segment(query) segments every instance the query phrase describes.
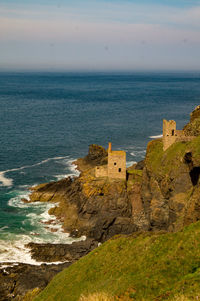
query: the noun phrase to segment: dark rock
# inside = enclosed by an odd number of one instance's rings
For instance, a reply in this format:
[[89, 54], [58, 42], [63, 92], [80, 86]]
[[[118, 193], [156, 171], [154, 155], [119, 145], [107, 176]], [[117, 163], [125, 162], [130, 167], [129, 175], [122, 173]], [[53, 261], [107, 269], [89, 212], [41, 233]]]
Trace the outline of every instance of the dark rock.
[[81, 172], [83, 172], [94, 167], [99, 165], [103, 165], [107, 164], [108, 153], [107, 152], [103, 147], [95, 144], [93, 144], [89, 146], [89, 148], [88, 155], [83, 158], [79, 158], [79, 159], [73, 162], [73, 164], [77, 165], [77, 169]]
[[3, 263], [8, 267], [0, 268], [0, 300], [3, 301], [10, 300], [14, 300], [12, 299], [18, 300], [27, 293], [27, 292], [36, 288], [44, 289], [54, 276], [59, 272], [70, 265], [72, 263], [65, 263], [57, 265], [53, 264], [51, 265], [47, 265], [43, 264], [39, 266], [20, 263], [17, 265], [12, 266], [12, 263], [7, 263], [9, 264]]
[[93, 144], [89, 146], [89, 150], [88, 154], [84, 159], [87, 163], [93, 166], [100, 165], [108, 164], [107, 163], [107, 158], [108, 154], [106, 150], [102, 147], [98, 145]]
[[192, 122], [196, 119], [200, 117], [200, 105], [198, 105], [190, 115], [190, 122]]
[[190, 122], [184, 126], [183, 130], [185, 135], [188, 136], [199, 136], [200, 134], [200, 106], [197, 106], [194, 111], [190, 114]]
[[27, 247], [31, 249], [31, 254], [32, 258], [38, 261], [53, 262], [63, 262], [68, 261], [73, 262], [84, 256], [90, 252], [92, 250], [98, 246], [98, 242], [92, 239], [88, 239], [84, 241], [74, 242], [71, 244], [41, 244], [31, 243], [27, 244]]
[[61, 264], [50, 264], [32, 265], [19, 263], [19, 264], [2, 264], [8, 266], [3, 268], [2, 269], [0, 265], [0, 301], [11, 300], [16, 299], [25, 295], [29, 291], [31, 291], [36, 288], [44, 289], [51, 280], [56, 274], [69, 266], [74, 262], [80, 258], [85, 255], [98, 246], [97, 242], [91, 239], [87, 239], [86, 241], [75, 242], [69, 245], [65, 244], [42, 244], [30, 243], [27, 245], [31, 250], [32, 257], [37, 261], [54, 262], [64, 262]]
[[138, 170], [143, 170], [143, 169], [145, 165], [145, 160], [143, 160], [139, 161], [137, 164], [136, 162], [135, 169]]

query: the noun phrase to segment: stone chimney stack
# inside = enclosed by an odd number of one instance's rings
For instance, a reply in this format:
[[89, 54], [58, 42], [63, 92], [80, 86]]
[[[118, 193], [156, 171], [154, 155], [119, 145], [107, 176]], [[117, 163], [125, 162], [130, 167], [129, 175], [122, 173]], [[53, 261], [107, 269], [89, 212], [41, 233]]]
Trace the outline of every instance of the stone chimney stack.
[[112, 143], [110, 141], [108, 144], [108, 152], [112, 152]]

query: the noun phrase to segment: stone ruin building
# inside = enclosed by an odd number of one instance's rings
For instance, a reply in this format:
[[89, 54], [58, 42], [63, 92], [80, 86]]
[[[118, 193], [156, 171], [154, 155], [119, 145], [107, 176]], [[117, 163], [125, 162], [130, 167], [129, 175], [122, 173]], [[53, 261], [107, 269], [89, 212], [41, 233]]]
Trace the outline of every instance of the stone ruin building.
[[109, 143], [108, 148], [108, 164], [103, 166], [96, 166], [95, 171], [95, 176], [98, 177], [107, 177], [111, 179], [117, 179], [126, 180], [126, 152], [124, 151], [113, 151], [112, 149], [112, 145], [113, 144]]
[[163, 151], [167, 150], [173, 143], [177, 142], [181, 142], [186, 141], [184, 142], [191, 141], [194, 137], [192, 136], [185, 136], [185, 134], [183, 130], [177, 130], [176, 127], [176, 123], [174, 120], [170, 120], [168, 121], [164, 119], [163, 122]]
[[[117, 179], [126, 180], [126, 152], [124, 151], [113, 151], [112, 149], [112, 145], [109, 141], [108, 148], [108, 164], [106, 165], [100, 166], [96, 166], [95, 169], [95, 177], [99, 178], [100, 177], [107, 177], [110, 179]], [[196, 137], [193, 136], [186, 136], [183, 130], [177, 130], [176, 127], [176, 122], [173, 120], [169, 120], [169, 121], [164, 119], [163, 122], [163, 151], [166, 151], [170, 146], [176, 142], [185, 142], [190, 141]]]

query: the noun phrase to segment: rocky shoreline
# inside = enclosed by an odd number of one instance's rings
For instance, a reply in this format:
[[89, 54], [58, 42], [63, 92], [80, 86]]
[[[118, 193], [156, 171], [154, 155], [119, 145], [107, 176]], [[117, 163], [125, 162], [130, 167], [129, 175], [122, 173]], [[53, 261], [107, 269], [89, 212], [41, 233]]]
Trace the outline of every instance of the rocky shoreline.
[[98, 242], [91, 239], [87, 239], [84, 241], [74, 242], [71, 244], [42, 244], [30, 243], [26, 245], [30, 250], [32, 258], [39, 262], [47, 262], [40, 265], [34, 265], [22, 263], [4, 263], [0, 264], [0, 300], [19, 300], [29, 291], [31, 291], [36, 288], [40, 290], [44, 289], [46, 286], [56, 274], [65, 268], [69, 267], [73, 263], [82, 257], [86, 255], [91, 251], [98, 246]]
[[[30, 249], [31, 257], [38, 262], [44, 262], [46, 263], [35, 265], [22, 263], [10, 262], [0, 264], [0, 300], [23, 300], [23, 297], [26, 293], [35, 289], [41, 290], [45, 288], [46, 286], [56, 274], [90, 252], [98, 246], [100, 242], [92, 238], [86, 238], [86, 240], [74, 242], [71, 244], [46, 244], [30, 243], [25, 246]], [[60, 181], [38, 185], [40, 186], [30, 188], [31, 192], [32, 192], [30, 197], [31, 201], [39, 201], [51, 201], [54, 203], [60, 202], [65, 195], [68, 186], [78, 179], [69, 177]], [[75, 163], [80, 171], [81, 172], [85, 169], [91, 168], [91, 165], [98, 163], [100, 164], [106, 160], [106, 151], [102, 153], [103, 148], [94, 146], [91, 148], [94, 152], [93, 157], [85, 160], [80, 159]], [[72, 237], [79, 237], [76, 229], [70, 233]], [[23, 202], [30, 202], [26, 199], [22, 199]], [[59, 218], [59, 221], [63, 222], [63, 218]], [[52, 221], [47, 222], [47, 228], [50, 223]], [[74, 194], [78, 193], [75, 189]], [[100, 155], [98, 152], [100, 149]], [[64, 228], [66, 232], [68, 231]]]
[[[21, 264], [0, 268], [0, 300], [9, 300], [14, 299], [18, 300], [29, 291], [35, 288], [43, 289], [54, 275], [94, 249], [100, 244], [117, 234], [128, 234], [141, 231], [179, 231], [185, 226], [200, 219], [199, 201], [200, 181], [200, 148], [200, 106], [191, 115], [191, 120], [184, 128], [185, 134], [192, 133], [194, 139], [189, 142], [177, 142], [164, 152], [162, 139], [156, 139], [148, 144], [145, 160], [134, 165], [127, 169], [127, 181], [111, 180], [106, 177], [95, 178], [95, 166], [101, 166], [107, 164], [107, 152], [102, 146], [91, 145], [87, 156], [74, 162], [80, 172], [79, 177], [69, 177], [60, 181], [42, 184], [31, 188], [30, 202], [50, 202], [55, 203], [55, 207], [49, 210], [49, 214], [55, 215], [58, 220], [62, 223], [64, 231], [70, 234], [70, 236], [78, 238], [84, 235], [88, 238], [84, 241], [75, 242], [70, 245], [64, 244], [40, 244], [30, 243], [26, 246], [30, 249], [32, 257], [39, 262], [64, 262], [58, 265], [53, 264], [36, 266]], [[28, 202], [30, 200], [22, 200]]]

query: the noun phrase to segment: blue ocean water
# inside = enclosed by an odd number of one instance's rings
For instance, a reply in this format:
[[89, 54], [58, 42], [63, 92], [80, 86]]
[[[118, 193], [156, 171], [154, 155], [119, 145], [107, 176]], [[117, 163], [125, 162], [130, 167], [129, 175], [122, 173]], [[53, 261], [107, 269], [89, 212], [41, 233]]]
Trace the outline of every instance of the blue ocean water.
[[47, 214], [50, 204], [25, 204], [20, 200], [24, 196], [28, 197], [28, 187], [40, 183], [62, 178], [67, 175], [76, 173], [71, 163], [75, 159], [86, 155], [90, 144], [95, 143], [107, 147], [107, 142], [112, 141], [113, 148], [126, 150], [128, 165], [144, 158], [146, 146], [151, 136], [156, 136], [162, 134], [162, 118], [175, 119], [180, 130], [189, 119], [189, 114], [200, 102], [200, 73], [92, 73], [0, 73], [0, 261], [22, 261], [30, 262], [30, 257], [23, 245], [28, 241], [47, 242], [59, 242], [70, 241], [66, 234], [62, 233], [60, 225], [51, 226], [57, 228], [58, 232], [53, 233], [40, 222], [52, 218]]

